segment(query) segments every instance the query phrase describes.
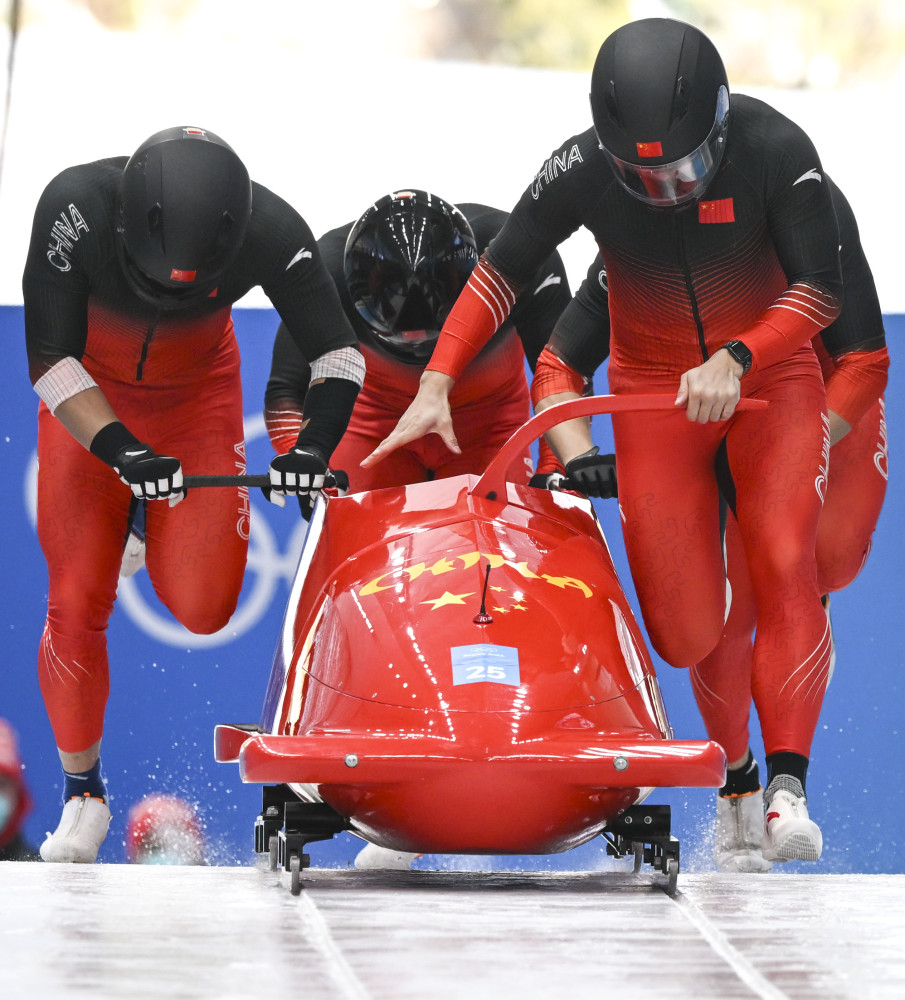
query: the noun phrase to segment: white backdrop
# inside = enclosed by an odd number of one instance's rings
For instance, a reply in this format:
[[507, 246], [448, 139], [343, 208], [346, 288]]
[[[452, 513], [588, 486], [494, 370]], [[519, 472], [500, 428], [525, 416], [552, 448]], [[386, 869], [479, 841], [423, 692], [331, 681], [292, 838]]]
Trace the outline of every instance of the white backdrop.
[[[480, 201], [509, 210], [552, 149], [590, 123], [587, 96], [589, 75], [385, 58], [377, 41], [364, 56], [370, 25], [351, 20], [344, 37], [326, 36], [316, 57], [281, 35], [273, 18], [262, 18], [245, 39], [221, 40], [202, 30], [176, 37], [153, 33], [138, 35], [105, 31], [86, 15], [22, 29], [16, 50], [11, 105], [0, 190], [0, 304], [21, 302], [20, 282], [34, 206], [46, 181], [65, 166], [105, 156], [130, 153], [147, 135], [170, 125], [194, 124], [221, 134], [245, 160], [253, 177], [292, 202], [318, 235], [355, 217], [384, 192], [406, 186], [427, 188], [452, 201]], [[757, 93], [802, 125], [814, 139], [825, 165], [853, 203], [886, 313], [905, 312], [905, 283], [900, 278], [900, 236], [905, 230], [905, 205], [901, 193], [905, 138], [896, 121], [905, 97], [905, 83], [840, 92], [782, 91]], [[583, 231], [561, 248], [576, 288], [595, 250], [590, 236]], [[241, 305], [267, 305], [256, 290]]]

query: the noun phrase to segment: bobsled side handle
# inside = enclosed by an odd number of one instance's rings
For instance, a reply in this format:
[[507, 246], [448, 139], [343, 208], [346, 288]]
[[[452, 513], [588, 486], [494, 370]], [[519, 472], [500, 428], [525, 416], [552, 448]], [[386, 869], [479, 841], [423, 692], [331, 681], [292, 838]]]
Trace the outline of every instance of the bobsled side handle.
[[[534, 416], [513, 433], [489, 464], [470, 493], [490, 499], [506, 499], [506, 471], [520, 453], [553, 426], [565, 420], [579, 417], [619, 412], [633, 412], [675, 409], [675, 393], [657, 393], [652, 394], [600, 395], [569, 400], [549, 407]], [[756, 410], [766, 408], [767, 401], [756, 399], [739, 399], [736, 410]]]

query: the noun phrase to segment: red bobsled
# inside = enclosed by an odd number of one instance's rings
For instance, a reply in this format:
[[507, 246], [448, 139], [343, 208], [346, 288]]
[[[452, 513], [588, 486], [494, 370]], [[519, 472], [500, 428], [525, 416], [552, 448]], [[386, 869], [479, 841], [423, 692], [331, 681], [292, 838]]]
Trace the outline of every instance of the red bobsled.
[[542, 490], [506, 482], [505, 470], [527, 444], [561, 419], [616, 410], [673, 408], [672, 395], [584, 398], [549, 408], [517, 431], [481, 477], [469, 475], [364, 493], [324, 496], [315, 507], [290, 597], [259, 726], [217, 726], [214, 751], [219, 762], [238, 762], [242, 781], [264, 784], [264, 805], [256, 827], [256, 849], [291, 873], [293, 893], [299, 891], [305, 844], [347, 829], [383, 847], [406, 852], [457, 854], [545, 854], [567, 851], [603, 833], [615, 855], [633, 851], [663, 871], [674, 891], [679, 847], [668, 831], [668, 807], [637, 806], [657, 786], [721, 787], [725, 779], [725, 754], [715, 742], [673, 740], [649, 653], [620, 583], [592, 504], [580, 494]]

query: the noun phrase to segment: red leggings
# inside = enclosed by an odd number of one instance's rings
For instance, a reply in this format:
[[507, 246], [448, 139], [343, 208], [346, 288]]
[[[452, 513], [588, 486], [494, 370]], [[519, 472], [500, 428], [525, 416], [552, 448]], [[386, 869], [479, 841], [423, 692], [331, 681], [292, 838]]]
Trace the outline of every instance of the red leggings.
[[[613, 422], [618, 467], [619, 495], [628, 560], [648, 634], [661, 657], [673, 666], [690, 667], [708, 655], [722, 635], [726, 610], [726, 579], [719, 523], [719, 495], [714, 467], [718, 448], [723, 439], [736, 488], [740, 541], [747, 556], [758, 623], [753, 669], [755, 701], [765, 733], [770, 733], [771, 749], [808, 750], [821, 705], [829, 659], [829, 642], [817, 579], [815, 549], [825, 476], [824, 449], [828, 447], [825, 390], [815, 355], [809, 344], [788, 361], [746, 379], [745, 394], [770, 401], [767, 410], [736, 413], [729, 421], [702, 425], [688, 421], [684, 409], [663, 413], [614, 415]], [[635, 377], [611, 367], [610, 384], [615, 392], [675, 391], [675, 383]]]
[[859, 574], [870, 552], [872, 536], [882, 508], [887, 486], [888, 465], [885, 402], [881, 397], [847, 435], [832, 447], [827, 494], [818, 529], [817, 552], [819, 586], [822, 593], [835, 592], [848, 586]]
[[[692, 687], [709, 736], [723, 746], [730, 762], [743, 758], [749, 746], [749, 709], [754, 694], [767, 753], [790, 750], [809, 757], [810, 741], [789, 738], [781, 724], [771, 718], [769, 706], [760, 704], [761, 685], [753, 682], [753, 648], [751, 638], [757, 622], [757, 610], [737, 522], [730, 514], [726, 537], [728, 573], [732, 587], [732, 607], [718, 646], [691, 670]], [[858, 575], [870, 552], [871, 540], [885, 495], [887, 482], [887, 456], [884, 406], [882, 398], [842, 440], [832, 447], [826, 499], [819, 523], [817, 540], [818, 588], [823, 594], [844, 588]]]
[[[106, 629], [114, 604], [132, 494], [111, 469], [76, 442], [42, 403], [38, 420], [38, 534], [49, 572], [48, 614], [38, 656], [39, 681], [58, 749], [71, 753], [83, 751], [101, 739], [109, 682]], [[247, 489], [194, 489], [174, 508], [163, 501], [147, 502], [147, 568], [157, 596], [186, 628], [195, 633], [212, 633], [226, 625], [237, 604], [245, 568], [249, 524]], [[179, 457], [185, 474], [227, 474], [245, 471], [241, 392], [237, 349], [204, 381], [176, 387], [100, 384], [117, 415], [133, 433], [160, 453]]]

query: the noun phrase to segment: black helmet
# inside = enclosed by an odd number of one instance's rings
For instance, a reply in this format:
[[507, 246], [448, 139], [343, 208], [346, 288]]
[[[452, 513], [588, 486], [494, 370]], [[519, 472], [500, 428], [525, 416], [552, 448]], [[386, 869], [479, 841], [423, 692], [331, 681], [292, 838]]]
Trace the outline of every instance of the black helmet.
[[344, 274], [353, 304], [382, 347], [395, 356], [413, 364], [424, 364], [429, 359], [443, 323], [480, 256], [472, 230], [461, 210], [434, 195], [420, 190], [397, 190], [374, 203], [353, 226], [345, 243]]
[[223, 271], [236, 258], [243, 241], [252, 205], [251, 184], [247, 170], [233, 149], [215, 134], [193, 127], [177, 127], [160, 131], [144, 141], [127, 162], [121, 179], [118, 225], [120, 257], [131, 286], [143, 298], [162, 306], [183, 304], [209, 295]]
[[620, 182], [630, 194], [651, 205], [662, 207], [684, 204], [701, 196], [717, 171], [724, 151], [729, 107], [728, 81], [721, 58], [710, 40], [697, 28], [676, 20], [653, 18], [633, 22], [616, 30], [603, 43], [593, 68], [590, 97], [593, 120], [599, 142]]

